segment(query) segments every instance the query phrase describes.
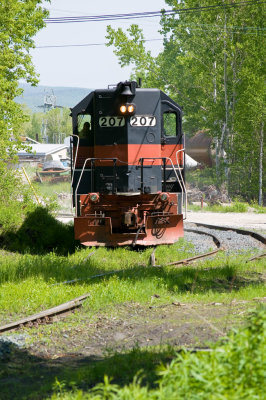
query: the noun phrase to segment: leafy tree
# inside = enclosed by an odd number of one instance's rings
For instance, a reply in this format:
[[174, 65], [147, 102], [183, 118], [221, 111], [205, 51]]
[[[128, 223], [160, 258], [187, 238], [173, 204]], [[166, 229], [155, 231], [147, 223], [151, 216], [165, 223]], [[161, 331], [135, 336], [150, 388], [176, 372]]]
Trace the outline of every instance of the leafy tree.
[[33, 37], [40, 29], [44, 27], [44, 17], [49, 15], [42, 7], [42, 0], [1, 0], [0, 5], [0, 45], [1, 49], [0, 54], [0, 193], [1, 191], [0, 201], [1, 207], [4, 207], [8, 198], [10, 202], [13, 197], [17, 198], [22, 195], [19, 191], [13, 189], [18, 187], [20, 180], [13, 171], [7, 168], [7, 164], [14, 158], [18, 149], [21, 145], [19, 138], [21, 125], [29, 118], [24, 113], [20, 105], [14, 101], [15, 97], [20, 95], [22, 91], [19, 87], [19, 80], [25, 80], [33, 85], [37, 85], [37, 79], [29, 52], [34, 45]]
[[[164, 50], [154, 59], [149, 52], [145, 50], [143, 33], [137, 25], [132, 25], [125, 34], [121, 29], [115, 30], [109, 26], [107, 30], [108, 45], [114, 45], [121, 66], [133, 64], [133, 77], [142, 76], [146, 87], [158, 87], [165, 91], [184, 108], [184, 130], [188, 135], [203, 129], [213, 137], [216, 145], [216, 164], [217, 182], [221, 182], [225, 179], [232, 194], [236, 193], [236, 181], [239, 180], [239, 192], [249, 198], [255, 197], [259, 191], [262, 200], [263, 171], [263, 103], [265, 95], [263, 66], [262, 61], [265, 57], [265, 44], [263, 47], [263, 11], [266, 5], [254, 2], [254, 4], [227, 8], [221, 3], [220, 7], [206, 10], [171, 14], [162, 14], [161, 23], [161, 33], [164, 38]], [[214, 5], [210, 0], [204, 0], [196, 4], [194, 0], [186, 0], [178, 2], [174, 0], [166, 0], [166, 4], [176, 10]], [[245, 168], [244, 179], [241, 173]], [[237, 178], [238, 171], [242, 178]], [[244, 155], [247, 159], [243, 165]], [[247, 172], [251, 178], [249, 182]]]
[[20, 126], [18, 130], [19, 138], [21, 138], [21, 139], [26, 136], [29, 136], [29, 133], [31, 129], [31, 122], [32, 112], [30, 108], [25, 104], [22, 104], [21, 107], [22, 112], [25, 116], [25, 120], [24, 121]]
[[24, 122], [26, 118], [20, 106], [14, 100], [15, 97], [21, 95], [22, 91], [19, 87], [19, 80], [25, 80], [33, 85], [37, 85], [37, 79], [29, 52], [34, 46], [33, 38], [40, 29], [44, 27], [44, 18], [49, 15], [42, 7], [42, 0], [2, 0], [0, 4], [0, 45], [1, 47], [0, 58], [0, 150], [1, 158], [5, 161], [14, 155], [17, 149], [20, 144], [19, 140], [15, 141], [10, 141], [10, 137], [18, 139], [20, 125]]
[[59, 109], [61, 108], [54, 108], [47, 113], [44, 117], [46, 121], [47, 125], [47, 131], [48, 139], [50, 143], [59, 143], [63, 141], [65, 137], [72, 134], [72, 124], [71, 119], [69, 115], [69, 109], [67, 108]]
[[42, 113], [33, 113], [31, 116], [30, 125], [29, 129], [26, 130], [26, 136], [28, 136], [35, 140], [40, 141], [41, 141], [42, 122]]

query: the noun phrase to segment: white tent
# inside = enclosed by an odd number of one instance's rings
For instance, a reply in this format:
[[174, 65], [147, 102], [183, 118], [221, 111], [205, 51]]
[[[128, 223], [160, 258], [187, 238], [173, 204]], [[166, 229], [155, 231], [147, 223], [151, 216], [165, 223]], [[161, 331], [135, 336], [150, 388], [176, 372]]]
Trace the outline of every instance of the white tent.
[[197, 167], [200, 164], [196, 161], [191, 157], [187, 154], [185, 154], [185, 167], [188, 169]]

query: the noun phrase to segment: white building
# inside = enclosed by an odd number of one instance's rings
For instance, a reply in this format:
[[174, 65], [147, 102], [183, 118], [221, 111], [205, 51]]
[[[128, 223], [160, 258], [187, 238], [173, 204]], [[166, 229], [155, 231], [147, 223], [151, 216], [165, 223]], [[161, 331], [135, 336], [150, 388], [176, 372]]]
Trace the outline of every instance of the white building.
[[50, 160], [63, 160], [68, 158], [68, 152], [69, 146], [66, 144], [52, 144], [34, 143], [30, 143], [26, 145], [28, 146], [28, 150], [19, 150], [18, 155], [19, 159], [19, 163], [38, 163]]

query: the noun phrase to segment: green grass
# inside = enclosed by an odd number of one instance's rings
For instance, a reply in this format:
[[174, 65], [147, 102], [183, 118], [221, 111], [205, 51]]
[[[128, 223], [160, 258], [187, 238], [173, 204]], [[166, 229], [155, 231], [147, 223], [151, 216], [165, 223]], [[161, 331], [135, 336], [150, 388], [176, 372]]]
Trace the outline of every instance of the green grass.
[[[35, 253], [36, 247], [29, 247], [26, 254], [0, 252], [0, 322], [4, 324], [67, 301], [86, 293], [90, 294], [80, 312], [56, 324], [48, 325], [29, 331], [29, 340], [51, 346], [55, 337], [60, 338], [64, 333], [81, 329], [86, 333], [88, 329], [88, 322], [96, 321], [98, 316], [119, 316], [120, 305], [129, 303], [142, 305], [146, 307], [175, 302], [204, 304], [214, 302], [221, 302], [229, 306], [233, 300], [251, 301], [256, 297], [264, 297], [265, 287], [262, 277], [265, 273], [266, 259], [250, 263], [245, 262], [252, 254], [226, 255], [221, 253], [218, 257], [187, 266], [156, 268], [148, 266], [152, 248], [139, 251], [123, 248], [112, 249], [102, 248], [78, 248], [72, 252], [66, 253], [68, 245], [66, 240], [64, 251]], [[107, 353], [103, 360], [84, 359], [80, 364], [68, 357], [56, 365], [41, 357], [33, 356], [29, 352], [13, 349], [9, 356], [17, 361], [1, 365], [0, 376], [4, 398], [21, 399], [47, 398], [67, 400], [72, 399], [175, 399], [176, 392], [180, 398], [216, 400], [217, 389], [220, 399], [258, 399], [263, 390], [262, 369], [262, 337], [259, 337], [262, 316], [261, 315], [245, 329], [228, 337], [227, 342], [215, 346], [213, 353], [181, 353], [176, 356], [175, 349], [164, 346], [153, 348], [135, 349], [118, 353]], [[158, 246], [155, 253], [156, 263], [161, 265], [194, 255], [193, 245], [181, 239], [173, 246]], [[93, 278], [97, 274], [115, 271], [114, 274]], [[9, 388], [15, 378], [16, 390]], [[252, 323], [255, 327], [257, 337], [251, 332]], [[77, 279], [73, 285], [64, 282]], [[230, 316], [231, 323], [238, 316]], [[28, 220], [26, 226], [28, 230], [31, 224]]]
[[252, 209], [253, 207], [255, 211], [255, 213], [266, 213], [266, 207], [258, 205], [258, 204], [253, 202], [251, 205]]
[[45, 197], [56, 196], [60, 193], [71, 193], [71, 183], [70, 181], [68, 182], [60, 182], [53, 184], [45, 182], [41, 184], [41, 183], [36, 182], [35, 184], [34, 182], [34, 187], [36, 187], [41, 196]]
[[220, 204], [214, 205], [209, 205], [202, 208], [198, 205], [191, 204], [188, 208], [192, 211], [201, 211], [205, 212], [208, 211], [212, 212], [229, 213], [227, 212], [242, 213], [247, 212], [249, 207], [247, 203], [235, 202], [235, 203], [228, 205], [218, 205]]
[[[51, 210], [55, 210], [60, 208], [60, 210], [66, 213], [73, 213], [72, 201], [69, 197], [65, 198], [61, 198], [57, 195], [62, 194], [66, 194], [68, 195], [72, 193], [71, 189], [71, 178], [66, 182], [61, 182], [53, 183], [45, 182], [41, 183], [35, 180], [37, 167], [35, 166], [26, 165], [25, 169], [28, 176], [31, 181], [34, 191], [42, 202], [48, 208]], [[29, 190], [31, 192], [31, 196], [34, 197], [34, 193], [30, 186], [26, 183], [25, 185]], [[22, 170], [21, 172], [22, 176], [23, 174]]]
[[253, 212], [256, 213], [266, 213], [266, 207], [260, 206], [258, 204], [254, 203], [253, 202], [250, 206], [248, 203], [238, 202], [234, 202], [234, 203], [226, 205], [218, 205], [220, 204], [212, 205], [208, 205], [201, 208], [201, 206], [196, 204], [190, 204], [188, 205], [188, 209], [192, 211], [213, 212], [227, 213], [230, 212], [239, 213], [243, 213], [248, 212], [249, 208], [253, 208]]
[[[148, 303], [154, 293], [159, 294], [161, 302], [170, 301], [201, 302], [218, 301], [229, 302], [232, 296], [237, 299], [248, 299], [264, 296], [264, 286], [259, 276], [265, 270], [266, 262], [264, 258], [252, 264], [252, 272], [249, 264], [244, 263], [249, 254], [229, 257], [222, 254], [216, 258], [199, 263], [196, 267], [190, 265], [182, 267], [147, 268], [152, 248], [137, 252], [126, 248], [110, 249], [100, 248], [79, 250], [69, 256], [61, 256], [54, 253], [45, 254], [41, 256], [28, 254], [22, 255], [17, 254], [10, 257], [0, 254], [0, 308], [2, 317], [6, 312], [20, 315], [30, 314], [57, 305], [85, 293], [90, 293], [90, 297], [85, 304], [92, 313], [97, 312], [107, 305], [113, 306], [117, 304], [129, 301]], [[156, 251], [156, 262], [161, 265], [191, 256], [193, 250], [190, 244], [182, 240], [172, 246], [159, 246]], [[102, 277], [90, 279], [89, 277], [114, 270], [118, 272]], [[63, 283], [74, 279], [78, 281], [72, 285]], [[85, 258], [93, 251], [95, 252], [89, 259]]]

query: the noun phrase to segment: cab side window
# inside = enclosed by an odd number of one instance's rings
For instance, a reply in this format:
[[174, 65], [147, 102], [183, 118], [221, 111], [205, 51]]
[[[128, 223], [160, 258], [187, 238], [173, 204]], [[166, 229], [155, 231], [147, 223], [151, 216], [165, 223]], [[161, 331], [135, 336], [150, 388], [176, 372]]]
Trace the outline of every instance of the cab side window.
[[168, 136], [177, 136], [177, 114], [174, 112], [168, 111], [163, 113], [163, 120], [164, 132], [164, 136], [170, 137]]
[[91, 130], [91, 115], [89, 114], [79, 114], [78, 117], [78, 135], [82, 138], [87, 138], [90, 136]]

